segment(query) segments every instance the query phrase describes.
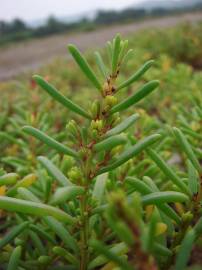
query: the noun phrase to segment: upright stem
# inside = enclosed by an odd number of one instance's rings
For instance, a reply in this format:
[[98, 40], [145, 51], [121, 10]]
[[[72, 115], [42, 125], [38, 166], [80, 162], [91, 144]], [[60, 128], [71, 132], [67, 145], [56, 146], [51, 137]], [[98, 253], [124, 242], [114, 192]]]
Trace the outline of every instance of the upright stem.
[[82, 197], [80, 202], [81, 212], [81, 233], [81, 253], [80, 266], [80, 270], [87, 270], [88, 260], [88, 235], [89, 227], [88, 229], [89, 224], [87, 204], [88, 196], [88, 191], [86, 191], [86, 192]]

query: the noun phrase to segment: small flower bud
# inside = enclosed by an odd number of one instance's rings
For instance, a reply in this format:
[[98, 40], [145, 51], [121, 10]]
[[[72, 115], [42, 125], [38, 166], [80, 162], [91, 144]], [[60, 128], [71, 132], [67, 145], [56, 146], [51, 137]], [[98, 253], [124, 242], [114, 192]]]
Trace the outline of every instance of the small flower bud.
[[115, 106], [113, 105], [117, 104], [117, 98], [116, 97], [111, 95], [108, 95], [106, 96], [104, 101], [106, 105], [108, 105], [110, 107]]
[[76, 183], [81, 182], [82, 179], [82, 175], [80, 169], [77, 167], [72, 167], [70, 171], [68, 173], [68, 177], [69, 177], [71, 181]]
[[93, 118], [97, 118], [99, 116], [100, 112], [100, 104], [98, 100], [94, 101], [91, 107], [91, 113]]
[[67, 123], [66, 127], [68, 130], [72, 135], [77, 137], [78, 135], [78, 128], [76, 122], [74, 120], [70, 120], [68, 124]]

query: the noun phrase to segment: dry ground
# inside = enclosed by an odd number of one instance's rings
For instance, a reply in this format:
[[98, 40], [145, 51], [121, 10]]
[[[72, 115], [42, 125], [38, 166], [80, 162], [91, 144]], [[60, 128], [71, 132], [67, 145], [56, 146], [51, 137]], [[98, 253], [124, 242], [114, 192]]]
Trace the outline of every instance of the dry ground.
[[91, 32], [57, 35], [41, 39], [37, 39], [19, 43], [0, 49], [0, 81], [10, 79], [26, 71], [38, 68], [40, 66], [49, 62], [53, 59], [59, 56], [67, 56], [67, 52], [66, 45], [69, 43], [74, 43], [82, 50], [90, 48], [93, 46], [97, 47], [109, 40], [118, 32], [125, 36], [136, 31], [150, 27], [168, 27], [173, 26], [179, 23], [187, 21], [194, 22], [202, 20], [202, 13], [190, 13], [188, 14], [155, 19], [147, 20], [143, 22], [137, 22], [129, 24], [125, 24], [101, 28]]

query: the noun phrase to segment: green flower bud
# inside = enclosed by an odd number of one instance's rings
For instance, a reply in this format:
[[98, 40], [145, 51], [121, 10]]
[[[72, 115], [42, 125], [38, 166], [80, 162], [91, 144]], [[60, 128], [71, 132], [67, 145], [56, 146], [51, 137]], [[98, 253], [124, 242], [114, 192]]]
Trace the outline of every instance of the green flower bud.
[[107, 105], [111, 108], [113, 106], [117, 104], [117, 98], [116, 97], [111, 95], [108, 95], [106, 96], [104, 101], [106, 105]]
[[72, 182], [78, 183], [76, 182], [81, 182], [82, 178], [83, 178], [81, 172], [81, 170], [77, 167], [72, 167], [70, 171], [68, 172], [68, 176]]
[[193, 219], [193, 214], [191, 212], [187, 212], [183, 214], [182, 217], [183, 222], [188, 223]]
[[115, 126], [115, 123], [120, 122], [120, 118], [119, 115], [120, 115], [117, 111], [117, 113], [112, 114], [109, 119], [109, 123], [111, 126]]
[[70, 120], [68, 124], [67, 123], [66, 127], [71, 134], [76, 137], [77, 137], [79, 132], [78, 129], [76, 122], [74, 120]]
[[99, 116], [100, 112], [100, 103], [97, 99], [96, 101], [94, 101], [91, 107], [91, 113], [93, 118], [97, 118]]
[[99, 131], [101, 131], [103, 127], [103, 121], [101, 120], [92, 120], [91, 123], [91, 129]]

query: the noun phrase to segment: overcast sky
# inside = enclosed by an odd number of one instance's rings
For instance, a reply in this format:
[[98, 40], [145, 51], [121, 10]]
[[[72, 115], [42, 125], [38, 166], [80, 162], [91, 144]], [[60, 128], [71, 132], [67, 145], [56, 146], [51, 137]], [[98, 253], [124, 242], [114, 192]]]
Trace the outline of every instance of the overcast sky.
[[75, 15], [79, 14], [84, 12], [91, 11], [101, 8], [110, 9], [110, 8], [115, 9], [120, 9], [131, 5], [145, 0], [0, 0], [0, 19], [6, 20], [10, 20], [17, 17], [27, 21], [30, 21], [44, 18], [50, 15], [62, 16]]

